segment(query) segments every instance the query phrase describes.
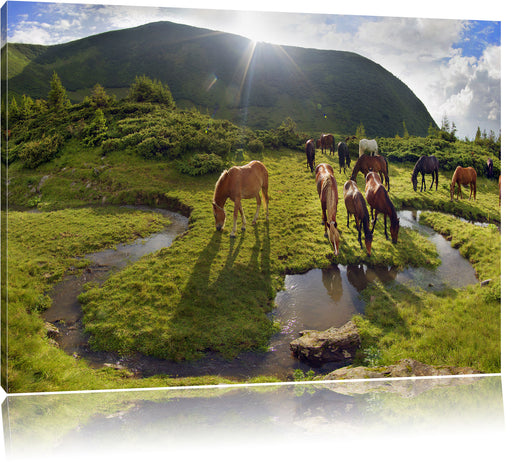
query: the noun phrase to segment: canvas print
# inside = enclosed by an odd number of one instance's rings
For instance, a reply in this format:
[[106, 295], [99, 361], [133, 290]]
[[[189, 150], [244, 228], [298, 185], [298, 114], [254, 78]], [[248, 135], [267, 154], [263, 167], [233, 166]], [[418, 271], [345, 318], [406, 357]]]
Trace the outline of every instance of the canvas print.
[[501, 23], [496, 21], [237, 11], [180, 8], [8, 1], [2, 8], [1, 246], [2, 254], [2, 388], [11, 393], [404, 377], [489, 374], [501, 371]]

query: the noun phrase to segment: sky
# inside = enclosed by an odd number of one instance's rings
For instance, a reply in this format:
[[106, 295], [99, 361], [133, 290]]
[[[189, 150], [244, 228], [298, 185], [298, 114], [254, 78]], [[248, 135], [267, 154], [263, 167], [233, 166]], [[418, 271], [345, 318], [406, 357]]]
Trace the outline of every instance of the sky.
[[151, 22], [165, 20], [239, 34], [254, 40], [294, 46], [355, 52], [380, 64], [407, 85], [422, 101], [439, 126], [445, 117], [457, 130], [456, 135], [460, 138], [474, 139], [478, 127], [489, 133], [501, 134], [501, 47], [502, 43], [501, 18], [505, 14], [503, 4], [491, 0], [485, 1], [486, 9], [473, 11], [466, 1], [452, 0], [450, 8], [446, 2], [435, 0], [428, 1], [429, 10], [414, 9], [403, 0], [389, 0], [385, 2], [364, 1], [349, 7], [341, 2], [319, 0], [313, 5], [281, 0], [244, 3], [243, 7], [233, 0], [216, 0], [214, 10], [210, 2], [195, 0], [177, 0], [170, 2], [125, 0], [120, 2], [110, 0], [107, 5], [94, 1], [84, 4], [61, 2], [8, 2], [8, 25], [7, 36], [9, 41], [49, 45], [66, 42], [106, 31], [132, 27]]

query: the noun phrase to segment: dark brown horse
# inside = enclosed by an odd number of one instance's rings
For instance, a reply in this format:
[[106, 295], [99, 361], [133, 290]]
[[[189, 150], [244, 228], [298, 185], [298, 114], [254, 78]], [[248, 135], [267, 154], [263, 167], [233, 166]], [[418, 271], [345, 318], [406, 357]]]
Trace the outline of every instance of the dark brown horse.
[[339, 171], [341, 174], [341, 169], [342, 167], [345, 174], [345, 164], [349, 169], [350, 167], [350, 155], [348, 146], [345, 142], [341, 141], [340, 141], [337, 146], [338, 150], [339, 166]]
[[324, 148], [327, 152], [328, 149], [330, 154], [334, 154], [335, 152], [335, 143], [334, 136], [331, 134], [322, 134], [320, 138], [320, 144], [322, 155], [324, 152]]
[[491, 158], [488, 158], [487, 161], [486, 166], [486, 170], [487, 178], [491, 179], [492, 177], [493, 179], [493, 162]]
[[453, 175], [451, 184], [450, 188], [451, 202], [453, 200], [455, 185], [456, 183], [458, 186], [458, 190], [457, 199], [462, 198], [462, 185], [470, 185], [470, 194], [469, 199], [471, 199], [471, 194], [476, 202], [476, 183], [477, 175], [475, 169], [471, 167], [464, 168], [458, 165]]
[[422, 192], [424, 187], [426, 192], [425, 174], [432, 174], [432, 182], [430, 188], [431, 190], [435, 179], [436, 185], [436, 192], [438, 188], [438, 183], [439, 163], [438, 159], [433, 155], [431, 156], [421, 156], [414, 166], [413, 172], [411, 178], [412, 183], [414, 191], [418, 190], [417, 189], [417, 177], [420, 172], [422, 176], [421, 188], [419, 192]]
[[245, 229], [246, 221], [241, 202], [241, 199], [256, 198], [257, 208], [252, 224], [255, 224], [258, 216], [261, 203], [260, 190], [262, 191], [265, 200], [266, 210], [266, 220], [269, 216], [268, 209], [268, 172], [264, 164], [258, 161], [252, 161], [248, 164], [243, 166], [234, 166], [229, 169], [224, 171], [220, 176], [216, 184], [212, 203], [216, 227], [218, 231], [222, 230], [224, 225], [226, 214], [224, 207], [225, 203], [228, 198], [234, 202], [234, 222], [231, 237], [235, 237], [236, 231], [237, 214], [239, 210], [243, 220], [243, 225], [242, 229]]
[[373, 233], [377, 219], [378, 213], [382, 213], [384, 216], [384, 226], [386, 239], [388, 239], [387, 228], [387, 215], [390, 219], [390, 231], [393, 244], [397, 243], [399, 228], [399, 220], [394, 206], [389, 197], [388, 193], [382, 184], [379, 175], [375, 172], [370, 172], [366, 177], [366, 182], [365, 193], [366, 199], [371, 209], [371, 214], [373, 219], [372, 232]]
[[362, 154], [356, 162], [350, 179], [356, 182], [357, 174], [361, 171], [365, 178], [369, 172], [373, 171], [379, 173], [381, 178], [381, 183], [385, 180], [388, 191], [390, 187], [389, 180], [387, 159], [383, 156], [379, 155], [373, 156], [366, 154]]
[[306, 143], [305, 148], [306, 149], [307, 165], [310, 168], [311, 172], [314, 172], [315, 164], [315, 142], [313, 139], [309, 139]]
[[362, 249], [361, 230], [363, 227], [365, 236], [365, 244], [368, 256], [371, 256], [371, 247], [373, 238], [373, 234], [369, 227], [369, 215], [366, 202], [362, 194], [357, 187], [357, 185], [354, 181], [350, 180], [344, 184], [343, 192], [345, 205], [347, 210], [347, 229], [349, 226], [349, 220], [351, 213], [354, 217], [357, 231], [358, 231], [358, 240]]
[[332, 168], [329, 164], [323, 163], [317, 166], [315, 171], [316, 175], [316, 181], [317, 191], [320, 199], [322, 211], [322, 217], [325, 233], [325, 237], [328, 237], [331, 244], [332, 244], [335, 256], [339, 255], [339, 233], [337, 227], [336, 215], [337, 211], [338, 197], [337, 183], [334, 176], [334, 172]]

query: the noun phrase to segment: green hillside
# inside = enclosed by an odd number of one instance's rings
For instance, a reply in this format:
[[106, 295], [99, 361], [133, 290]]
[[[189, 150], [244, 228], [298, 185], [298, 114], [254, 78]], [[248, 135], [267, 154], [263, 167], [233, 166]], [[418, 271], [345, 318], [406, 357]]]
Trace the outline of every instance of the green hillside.
[[301, 129], [316, 137], [318, 132], [331, 132], [351, 135], [362, 122], [369, 137], [402, 135], [404, 121], [410, 135], [426, 136], [429, 125], [437, 126], [421, 101], [398, 79], [379, 65], [354, 53], [285, 47], [263, 43], [254, 43], [244, 37], [166, 22], [160, 22], [139, 27], [106, 33], [60, 45], [46, 47], [16, 44], [8, 44], [9, 95], [19, 97], [25, 94], [35, 99], [48, 97], [48, 84], [54, 71], [58, 73], [73, 103], [81, 102], [98, 82], [110, 93], [124, 98], [136, 75], [144, 75], [168, 85], [177, 104], [183, 108], [196, 108], [211, 115], [256, 129], [266, 129], [276, 127], [287, 117], [291, 117]]

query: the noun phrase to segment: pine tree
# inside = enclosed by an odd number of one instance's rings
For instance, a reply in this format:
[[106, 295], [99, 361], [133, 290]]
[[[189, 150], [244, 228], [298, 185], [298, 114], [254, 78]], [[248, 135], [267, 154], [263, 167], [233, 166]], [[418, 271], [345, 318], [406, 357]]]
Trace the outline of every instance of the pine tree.
[[403, 122], [403, 137], [404, 139], [408, 139], [410, 136], [407, 129], [405, 122], [404, 120]]
[[57, 111], [65, 108], [70, 106], [70, 101], [68, 97], [65, 89], [62, 84], [60, 79], [55, 71], [54, 72], [50, 83], [51, 87], [50, 91], [48, 95], [48, 105], [49, 109]]
[[361, 122], [357, 128], [356, 131], [356, 137], [359, 139], [365, 139], [366, 137], [365, 129], [363, 123]]

